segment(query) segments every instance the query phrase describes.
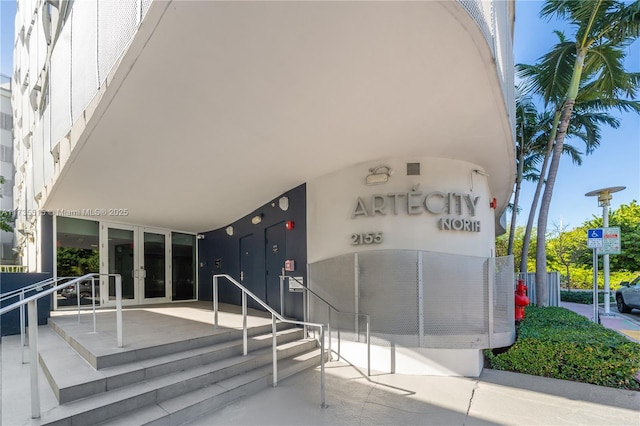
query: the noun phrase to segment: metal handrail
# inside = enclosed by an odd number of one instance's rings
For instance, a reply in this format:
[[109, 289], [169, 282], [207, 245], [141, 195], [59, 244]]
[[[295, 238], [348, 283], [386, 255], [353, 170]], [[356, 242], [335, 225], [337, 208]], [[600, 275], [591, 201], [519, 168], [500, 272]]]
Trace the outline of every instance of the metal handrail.
[[[13, 290], [0, 295], [0, 303], [4, 301], [18, 297], [20, 301], [23, 300], [27, 292], [38, 291], [42, 291], [44, 287], [51, 285], [58, 280], [53, 277], [37, 282], [28, 286]], [[20, 324], [21, 346], [21, 357], [22, 365], [26, 363], [24, 354], [25, 340], [25, 326], [24, 305], [20, 305]]]
[[[23, 325], [24, 317], [23, 313], [24, 305], [27, 305], [28, 322], [30, 326], [29, 338], [30, 358], [30, 376], [31, 406], [32, 418], [36, 419], [40, 417], [40, 405], [38, 375], [38, 322], [37, 301], [42, 298], [72, 285], [79, 285], [80, 282], [92, 279], [92, 294], [94, 290], [93, 282], [96, 277], [105, 276], [115, 276], [116, 304], [116, 312], [117, 344], [119, 348], [124, 346], [122, 331], [122, 282], [120, 274], [103, 274], [91, 273], [71, 280], [59, 285], [53, 286], [34, 295], [25, 298], [20, 294], [21, 300], [5, 307], [0, 308], [0, 316], [15, 309], [21, 308], [21, 326]], [[95, 310], [95, 294], [93, 300], [94, 332], [96, 327]], [[68, 277], [54, 278], [52, 283], [65, 279]], [[79, 291], [77, 293], [79, 299]]]
[[52, 284], [56, 279], [52, 277], [35, 283], [25, 287], [13, 290], [0, 294], [0, 302], [20, 295], [20, 293], [25, 293], [29, 291], [38, 290], [42, 287]]
[[[335, 311], [337, 314], [352, 315], [357, 317], [364, 316], [366, 319], [366, 332], [367, 354], [367, 375], [371, 376], [370, 359], [370, 315], [366, 314], [351, 312], [341, 311], [334, 306], [318, 294], [308, 287], [302, 282], [295, 277], [292, 276], [280, 275], [280, 289], [281, 315], [284, 311], [284, 296], [283, 292], [284, 280], [286, 278], [292, 279], [301, 285], [301, 289], [306, 292], [307, 297], [304, 300], [304, 315], [307, 319], [309, 315], [308, 313], [309, 307], [308, 294], [310, 293], [317, 297], [322, 302], [326, 304], [328, 308], [328, 324], [327, 331], [329, 335], [329, 353], [332, 354], [331, 323], [331, 310]], [[338, 348], [337, 353], [339, 362], [341, 356], [340, 353], [341, 344], [340, 329], [337, 330], [338, 338]], [[358, 337], [359, 342], [359, 333], [357, 333]]]
[[214, 321], [214, 327], [218, 328], [218, 278], [225, 278], [237, 287], [242, 291], [243, 338], [243, 355], [247, 356], [248, 346], [247, 307], [247, 294], [272, 315], [272, 352], [273, 374], [273, 387], [277, 387], [277, 333], [276, 320], [286, 323], [298, 325], [302, 325], [306, 327], [318, 327], [320, 334], [321, 356], [321, 407], [325, 409], [325, 391], [324, 328], [324, 324], [313, 323], [288, 319], [279, 314], [249, 290], [233, 278], [227, 274], [213, 274], [213, 299]]

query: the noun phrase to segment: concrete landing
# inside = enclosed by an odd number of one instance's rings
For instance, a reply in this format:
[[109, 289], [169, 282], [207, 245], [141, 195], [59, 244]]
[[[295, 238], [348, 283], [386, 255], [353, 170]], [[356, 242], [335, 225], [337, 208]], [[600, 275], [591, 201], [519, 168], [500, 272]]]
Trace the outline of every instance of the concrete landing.
[[[48, 324], [56, 331], [93, 366], [97, 369], [172, 352], [172, 346], [177, 345], [184, 349], [185, 341], [190, 342], [197, 348], [199, 340], [210, 341], [212, 336], [228, 334], [242, 329], [241, 309], [237, 306], [221, 304], [219, 315], [219, 328], [214, 330], [211, 303], [201, 302], [190, 302], [181, 304], [156, 305], [123, 309], [123, 331], [124, 347], [117, 348], [115, 309], [102, 309], [96, 312], [96, 332], [94, 332], [93, 315], [90, 311], [82, 311], [78, 318], [77, 311], [59, 311], [53, 312]], [[270, 332], [271, 318], [265, 312], [248, 309], [248, 327], [261, 327]]]
[[[51, 322], [64, 329], [68, 340], [65, 344], [56, 332], [48, 326], [38, 326], [39, 344], [41, 350], [56, 358], [51, 360], [53, 364], [67, 363], [77, 373], [64, 378], [70, 384], [104, 378], [103, 372], [95, 371], [85, 357], [74, 353], [70, 347], [60, 347], [60, 345], [70, 345], [70, 341], [81, 342], [83, 350], [96, 359], [117, 355], [140, 357], [146, 350], [152, 355], [168, 344], [182, 345], [202, 339], [214, 338], [230, 333], [242, 334], [242, 316], [240, 307], [220, 304], [219, 329], [213, 328], [213, 314], [210, 302], [187, 302], [177, 304], [124, 308], [123, 313], [125, 347], [117, 349], [115, 327], [115, 309], [102, 309], [97, 312], [97, 333], [93, 333], [93, 320], [91, 312], [82, 311], [79, 323], [76, 311], [60, 311], [52, 312]], [[1, 356], [0, 362], [1, 400], [0, 424], [9, 426], [31, 424], [29, 365], [21, 363], [20, 335], [2, 337], [0, 346]], [[39, 364], [39, 383], [41, 412], [45, 413], [58, 406], [56, 395], [47, 382], [47, 371]], [[270, 333], [271, 329], [271, 316], [265, 312], [249, 309], [248, 326]], [[28, 362], [28, 348], [25, 348], [25, 358]]]

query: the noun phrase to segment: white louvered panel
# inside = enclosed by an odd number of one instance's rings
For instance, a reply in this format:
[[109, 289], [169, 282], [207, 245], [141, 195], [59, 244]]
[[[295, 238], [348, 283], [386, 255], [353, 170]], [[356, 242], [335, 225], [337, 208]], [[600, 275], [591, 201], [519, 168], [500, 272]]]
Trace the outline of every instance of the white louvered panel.
[[[44, 68], [47, 56], [47, 48], [48, 46], [46, 40], [44, 29], [42, 26], [42, 21], [38, 20], [37, 24], [38, 28], [37, 35], [37, 52], [32, 52], [32, 54], [37, 56], [36, 69], [41, 70]], [[42, 10], [39, 12], [42, 13]]]
[[53, 147], [57, 145], [62, 137], [70, 130], [71, 124], [71, 83], [70, 79], [71, 75], [71, 22], [67, 22], [54, 48], [51, 59], [50, 80], [51, 132], [51, 146]]
[[98, 69], [99, 85], [103, 84], [112, 68], [118, 59], [123, 53], [137, 30], [137, 25], [139, 13], [138, 2], [134, 1], [104, 0], [98, 0]]
[[37, 194], [41, 192], [44, 186], [44, 177], [43, 172], [44, 168], [43, 164], [44, 142], [44, 125], [42, 121], [40, 121], [33, 134], [32, 141], [32, 161], [34, 194]]
[[35, 22], [31, 30], [31, 35], [29, 39], [29, 69], [30, 71], [29, 92], [30, 94], [37, 82], [40, 72], [40, 68], [38, 68], [38, 61], [39, 27], [39, 21]]
[[53, 157], [51, 153], [52, 145], [51, 146], [50, 130], [51, 126], [50, 121], [51, 115], [51, 111], [50, 107], [47, 107], [44, 112], [42, 119], [43, 125], [43, 175], [44, 183], [47, 184], [52, 177], [54, 172], [54, 164]]
[[84, 0], [74, 4], [71, 20], [72, 24], [72, 64], [71, 77], [72, 103], [71, 107], [72, 119], [74, 123], [81, 115], [98, 90], [97, 61], [97, 0]]

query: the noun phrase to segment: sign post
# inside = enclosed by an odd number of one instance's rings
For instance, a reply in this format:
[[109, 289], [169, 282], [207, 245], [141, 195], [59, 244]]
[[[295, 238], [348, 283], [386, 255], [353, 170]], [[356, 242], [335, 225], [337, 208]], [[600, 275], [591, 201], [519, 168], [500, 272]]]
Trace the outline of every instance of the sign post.
[[593, 250], [593, 310], [594, 308], [593, 321], [595, 323], [599, 323], [598, 308], [599, 308], [598, 299], [598, 282], [597, 284], [598, 276], [598, 249], [596, 246]]
[[610, 298], [609, 275], [609, 254], [620, 254], [619, 227], [617, 233], [617, 251], [613, 252], [607, 249], [607, 244], [608, 236], [612, 234], [606, 231], [610, 229], [608, 224], [609, 216], [609, 208], [612, 197], [612, 193], [618, 192], [624, 190], [626, 186], [613, 186], [588, 192], [584, 195], [589, 197], [594, 196], [598, 196], [598, 205], [603, 208], [603, 220], [604, 238], [605, 240], [604, 247], [601, 247], [600, 254], [603, 254], [604, 289], [605, 293], [604, 306], [605, 315], [609, 315], [610, 311]]
[[608, 213], [603, 217], [605, 218], [603, 230], [603, 246], [599, 253], [603, 255], [604, 288], [604, 315], [610, 315], [610, 293], [609, 270], [609, 255], [614, 254], [612, 255], [620, 254], [620, 227], [608, 227]]
[[594, 308], [593, 322], [599, 323], [598, 310], [598, 249], [600, 249], [604, 246], [603, 237], [604, 232], [602, 228], [598, 228], [594, 229], [589, 229], [587, 235], [588, 248], [593, 248], [593, 310]]

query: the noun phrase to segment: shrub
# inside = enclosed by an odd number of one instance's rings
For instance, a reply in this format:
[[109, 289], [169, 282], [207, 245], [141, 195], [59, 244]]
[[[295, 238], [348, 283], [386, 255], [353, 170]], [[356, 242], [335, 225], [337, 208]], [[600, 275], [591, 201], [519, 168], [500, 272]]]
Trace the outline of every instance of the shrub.
[[[568, 302], [586, 304], [593, 304], [593, 293], [591, 292], [575, 290], [571, 291], [561, 290], [561, 301]], [[604, 294], [599, 292], [598, 297], [598, 303], [604, 303]], [[611, 292], [612, 296], [615, 292]]]
[[516, 343], [506, 351], [496, 355], [489, 349], [486, 354], [492, 368], [566, 380], [571, 380], [611, 387], [636, 390], [640, 390], [640, 385], [635, 378], [640, 368], [640, 345], [630, 341], [616, 332], [605, 328], [590, 321], [585, 317], [563, 308], [528, 306], [525, 318], [518, 326]]
[[[577, 267], [571, 267], [570, 270], [571, 289], [593, 289], [593, 269], [579, 266]], [[626, 281], [629, 282], [639, 274], [638, 272], [630, 271], [611, 271], [610, 276], [610, 285], [611, 289], [616, 289], [620, 287], [620, 282]], [[604, 287], [604, 275], [601, 267], [598, 274], [598, 287], [603, 290]], [[566, 276], [562, 276], [562, 286], [567, 287]], [[558, 269], [562, 274], [566, 274], [565, 269]]]

